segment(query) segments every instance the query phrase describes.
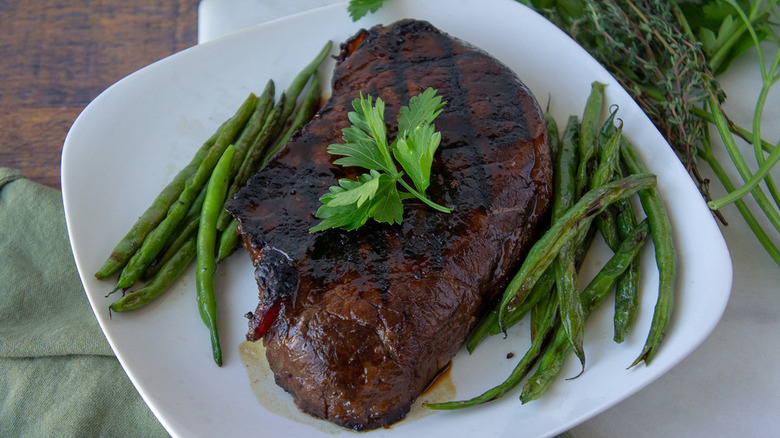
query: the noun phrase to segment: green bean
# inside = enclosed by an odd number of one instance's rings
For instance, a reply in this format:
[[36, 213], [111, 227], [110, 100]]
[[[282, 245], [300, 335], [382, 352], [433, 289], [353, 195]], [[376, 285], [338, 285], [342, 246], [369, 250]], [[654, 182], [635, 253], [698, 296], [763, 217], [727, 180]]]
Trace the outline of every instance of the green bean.
[[[662, 200], [657, 190], [649, 188], [638, 192], [641, 204], [649, 221], [654, 243], [656, 263], [659, 274], [659, 291], [650, 330], [643, 350], [631, 366], [636, 365], [643, 361], [647, 364], [651, 362], [662, 340], [670, 322], [674, 299], [674, 284], [676, 280], [677, 257], [673, 246], [671, 224]], [[628, 141], [624, 141], [621, 146], [621, 157], [628, 171], [635, 174], [645, 172], [645, 168], [633, 146]]]
[[569, 341], [584, 369], [585, 364], [584, 343], [584, 335], [585, 317], [579, 297], [578, 275], [575, 265], [575, 253], [572, 247], [573, 242], [568, 242], [562, 248], [554, 264], [556, 277], [556, 290], [560, 308], [562, 326], [565, 330]]
[[267, 164], [269, 160], [273, 158], [283, 147], [287, 145], [293, 134], [310, 121], [314, 114], [320, 101], [321, 93], [320, 74], [316, 71], [312, 74], [311, 81], [311, 86], [300, 107], [297, 111], [293, 120], [283, 136], [279, 139], [275, 146], [264, 156], [260, 168], [264, 168]]
[[590, 175], [594, 164], [594, 160], [596, 153], [596, 142], [598, 125], [603, 105], [605, 84], [597, 82], [593, 82], [591, 86], [591, 92], [588, 98], [583, 114], [579, 140], [579, 163], [577, 175], [577, 195], [580, 196], [589, 188]]
[[[469, 353], [473, 353], [479, 343], [484, 339], [491, 335], [497, 334], [500, 331], [498, 321], [498, 309], [494, 308], [486, 315], [470, 333], [465, 343], [466, 348]], [[497, 333], [492, 333], [495, 327]], [[507, 324], [507, 328], [511, 326], [508, 322]], [[530, 300], [530, 294], [529, 297], [526, 302]]]
[[549, 304], [545, 306], [544, 313], [540, 319], [539, 330], [536, 337], [533, 338], [531, 346], [524, 355], [506, 380], [499, 385], [469, 400], [426, 404], [425, 407], [436, 410], [455, 410], [474, 406], [500, 398], [509, 391], [515, 387], [523, 380], [530, 370], [533, 363], [539, 355], [547, 340], [549, 334], [556, 326], [556, 318], [558, 306], [555, 295], [551, 295]]
[[570, 116], [567, 122], [558, 155], [554, 164], [553, 181], [553, 202], [551, 214], [553, 222], [559, 219], [576, 201], [575, 194], [577, 181], [578, 157], [578, 152], [577, 145], [579, 133], [579, 120], [577, 116]]
[[296, 105], [298, 96], [311, 76], [316, 72], [329, 53], [332, 47], [332, 42], [328, 41], [322, 48], [315, 58], [299, 72], [287, 88], [285, 92], [289, 100], [284, 105], [284, 110], [282, 116], [282, 120], [286, 120], [292, 113]]
[[612, 180], [616, 174], [616, 170], [619, 166], [620, 148], [622, 136], [622, 127], [618, 127], [609, 137], [608, 139], [599, 150], [599, 164], [593, 174], [590, 184], [590, 189], [604, 184]]
[[588, 285], [581, 294], [581, 299], [585, 310], [589, 315], [604, 300], [615, 284], [620, 275], [624, 272], [640, 251], [648, 236], [652, 234], [652, 222], [646, 218], [632, 230], [632, 231], [622, 242], [615, 253]]
[[[235, 179], [250, 148], [253, 147], [255, 140], [263, 128], [268, 117], [273, 108], [274, 104], [275, 85], [273, 81], [269, 80], [259, 98], [252, 114], [246, 124], [238, 139], [235, 143], [236, 151], [231, 168], [231, 181]], [[231, 218], [227, 211], [223, 210], [220, 214], [217, 225], [218, 229], [224, 229]], [[234, 182], [228, 192], [228, 198], [232, 197], [235, 193], [244, 183]]]
[[[638, 293], [640, 273], [640, 265], [639, 260], [641, 256], [638, 254], [625, 272], [618, 280], [615, 291], [615, 310], [613, 319], [614, 327], [614, 333], [613, 340], [618, 343], [623, 342], [628, 331], [635, 319], [638, 307]], [[616, 224], [619, 238], [624, 239], [630, 234], [636, 225], [636, 219], [629, 199], [616, 202], [618, 213]]]
[[195, 259], [196, 253], [196, 236], [191, 235], [177, 251], [160, 268], [154, 277], [147, 284], [140, 288], [126, 294], [121, 298], [113, 303], [109, 307], [110, 311], [119, 312], [134, 310], [146, 305], [155, 299], [168, 289], [186, 270], [190, 263]]
[[[615, 330], [614, 341], [622, 342], [635, 317], [638, 304], [639, 263], [635, 261], [618, 280], [616, 287], [616, 293], [614, 323]], [[599, 167], [593, 179], [602, 181], [612, 178], [615, 174], [620, 175], [619, 156], [619, 146], [622, 134], [622, 127], [616, 127], [614, 123], [617, 107], [610, 107], [610, 114], [599, 134]], [[616, 203], [622, 223], [622, 228], [619, 227], [611, 209], [605, 210], [596, 220], [596, 225], [608, 247], [615, 252], [621, 240], [625, 238], [636, 224], [630, 202], [626, 200], [621, 200]], [[609, 167], [602, 168], [601, 164], [606, 162], [610, 163]]]
[[[228, 190], [227, 198], [231, 198], [241, 187], [243, 187], [251, 176], [258, 171], [260, 164], [265, 156], [267, 147], [279, 134], [285, 122], [282, 116], [286, 96], [283, 92], [279, 99], [266, 119], [263, 127], [248, 150], [240, 167], [231, 185]], [[228, 221], [221, 221], [220, 225], [226, 226]]]
[[642, 189], [653, 187], [656, 182], [656, 176], [648, 174], [634, 175], [618, 180], [592, 190], [587, 193], [570, 209], [533, 245], [520, 269], [505, 290], [501, 301], [499, 313], [499, 323], [504, 330], [504, 318], [508, 308], [515, 307], [527, 297], [530, 290], [542, 274], [552, 262], [562, 247], [584, 229], [589, 228], [593, 218], [609, 205], [618, 200], [623, 199]]
[[[505, 316], [505, 327], [508, 328], [521, 320], [527, 314], [539, 303], [551, 295], [555, 286], [555, 273], [552, 264], [542, 275], [533, 287], [527, 298], [516, 307], [509, 308]], [[489, 335], [495, 335], [501, 333], [501, 329], [498, 324], [498, 320], [496, 318], [495, 326], [490, 328]]]
[[[618, 127], [610, 134], [599, 150], [599, 164], [594, 173], [592, 178], [590, 187], [593, 188], [612, 180], [619, 165], [620, 147], [622, 136], [622, 127]], [[616, 225], [609, 209], [603, 212], [596, 220], [596, 224], [606, 243], [614, 252], [619, 243]]]
[[[569, 242], [564, 244], [553, 264], [556, 284], [556, 290], [561, 322], [576, 353], [584, 367], [585, 360], [583, 343], [584, 339], [584, 317], [579, 297], [576, 263], [576, 248], [582, 238], [576, 238]], [[556, 221], [573, 205], [576, 199], [578, 160], [578, 150], [576, 140], [580, 130], [579, 122], [576, 116], [571, 116], [567, 123], [559, 154], [554, 168], [552, 221]]]
[[269, 80], [259, 98], [252, 114], [246, 124], [239, 137], [234, 144], [236, 151], [231, 167], [231, 181], [238, 172], [243, 162], [246, 155], [264, 126], [266, 121], [274, 106], [274, 82]]
[[193, 202], [187, 214], [178, 228], [169, 239], [165, 246], [164, 252], [158, 257], [154, 261], [144, 272], [142, 279], [146, 281], [155, 276], [162, 265], [170, 259], [189, 238], [196, 232], [200, 218], [202, 206], [206, 193], [205, 186]]
[[236, 219], [232, 219], [229, 223], [226, 228], [221, 234], [217, 252], [217, 263], [219, 263], [232, 254], [235, 249], [240, 245], [240, 237], [238, 231], [238, 223]]
[[[620, 275], [622, 275], [639, 252], [646, 240], [649, 232], [649, 227], [646, 220], [634, 229], [633, 233], [623, 240], [617, 251], [582, 292], [581, 297], [583, 308], [587, 317], [608, 296]], [[571, 348], [570, 343], [563, 327], [558, 327], [549, 347], [539, 360], [537, 370], [524, 384], [520, 399], [524, 404], [540, 397], [559, 373], [565, 359]]]
[[[505, 326], [507, 329], [524, 318], [527, 313], [541, 301], [549, 296], [554, 285], [555, 281], [552, 267], [549, 267], [534, 286], [526, 299], [517, 307], [507, 310]], [[501, 333], [501, 328], [498, 322], [498, 309], [493, 309], [488, 314], [471, 333], [465, 344], [468, 352], [472, 354], [479, 342], [487, 337]]]
[[217, 232], [216, 223], [220, 211], [223, 205], [229, 181], [231, 163], [235, 153], [235, 148], [231, 145], [226, 150], [216, 166], [208, 184], [207, 193], [203, 205], [197, 236], [197, 262], [196, 279], [197, 301], [199, 313], [204, 324], [209, 328], [211, 340], [213, 357], [219, 367], [222, 363], [222, 354], [218, 336], [217, 313], [217, 306], [214, 288], [214, 276], [216, 267], [215, 254], [216, 236]]
[[571, 349], [571, 345], [565, 330], [561, 326], [555, 331], [553, 339], [547, 349], [541, 357], [538, 362], [537, 370], [524, 385], [520, 397], [521, 402], [524, 404], [537, 399], [547, 389], [554, 379], [560, 372], [565, 358]]
[[186, 186], [175, 203], [170, 208], [166, 217], [154, 230], [150, 232], [140, 249], [134, 254], [121, 274], [114, 290], [124, 289], [128, 288], [134, 284], [157, 256], [166, 242], [187, 213], [192, 203], [208, 180], [217, 162], [250, 116], [256, 104], [257, 98], [254, 94], [250, 94], [224, 129], [199, 166], [197, 170], [187, 181]]
[[599, 131], [597, 139], [599, 146], [607, 143], [612, 135], [616, 132], [617, 128], [615, 121], [618, 110], [618, 105], [611, 105], [608, 111], [608, 115], [605, 121], [602, 125]]
[[545, 325], [549, 322], [546, 317], [552, 305], [558, 310], [558, 304], [557, 295], [551, 290], [548, 294], [540, 299], [532, 308], [530, 312], [531, 338], [533, 341], [538, 336], [543, 336]]
[[[316, 71], [312, 76], [312, 83], [310, 89], [296, 114], [294, 119], [287, 131], [277, 143], [275, 147], [263, 156], [258, 170], [264, 168], [270, 159], [275, 155], [287, 144], [294, 133], [311, 120], [319, 101], [321, 93], [321, 87], [319, 74]], [[222, 229], [222, 238], [220, 242], [218, 259], [221, 260], [229, 256], [240, 243], [238, 235], [238, 223], [234, 218], [229, 224]]]
[[226, 120], [210, 138], [205, 141], [195, 154], [188, 165], [178, 172], [171, 182], [160, 192], [149, 207], [138, 219], [128, 232], [115, 247], [100, 269], [94, 274], [97, 279], [104, 279], [114, 274], [126, 265], [128, 261], [141, 245], [147, 236], [165, 217], [168, 210], [183, 190], [187, 181], [195, 172], [227, 124]]

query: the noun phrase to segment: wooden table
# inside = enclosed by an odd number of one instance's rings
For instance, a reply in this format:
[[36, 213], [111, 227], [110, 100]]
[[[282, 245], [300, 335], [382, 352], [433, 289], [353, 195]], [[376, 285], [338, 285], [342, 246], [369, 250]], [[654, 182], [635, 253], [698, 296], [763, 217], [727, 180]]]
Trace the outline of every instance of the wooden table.
[[0, 167], [15, 168], [34, 181], [56, 188], [60, 187], [60, 158], [64, 139], [73, 121], [88, 103], [110, 85], [139, 68], [197, 43], [197, 9], [199, 0], [136, 0], [130, 1], [108, 0], [85, 1], [81, 0], [18, 0], [0, 3], [0, 118]]

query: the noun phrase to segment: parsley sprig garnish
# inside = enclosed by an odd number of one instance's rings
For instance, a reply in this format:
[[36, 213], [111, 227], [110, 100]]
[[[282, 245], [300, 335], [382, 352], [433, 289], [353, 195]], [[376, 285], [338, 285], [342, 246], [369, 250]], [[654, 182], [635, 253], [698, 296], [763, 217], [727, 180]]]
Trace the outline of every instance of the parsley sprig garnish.
[[[388, 143], [384, 114], [385, 104], [380, 97], [374, 102], [371, 96], [356, 98], [352, 103], [354, 110], [347, 114], [352, 125], [342, 130], [343, 144], [332, 144], [328, 146], [328, 153], [342, 157], [333, 162], [338, 165], [362, 167], [370, 172], [361, 175], [355, 180], [343, 178], [319, 199], [322, 203], [315, 215], [323, 221], [310, 229], [311, 233], [333, 228], [341, 228], [349, 231], [359, 228], [371, 218], [378, 222], [392, 224], [401, 223], [403, 214], [402, 200], [416, 198], [439, 212], [450, 213], [452, 209], [439, 205], [426, 197], [425, 192], [430, 184], [431, 170], [434, 155], [441, 141], [441, 135], [432, 123], [445, 104], [431, 87], [410, 99], [408, 106], [401, 108], [398, 115], [398, 134], [392, 143]], [[398, 170], [396, 163], [400, 164], [402, 171]], [[403, 177], [408, 176], [411, 185]]]
[[374, 13], [381, 7], [385, 0], [351, 0], [347, 8], [350, 15], [353, 21], [356, 21], [364, 16], [369, 13]]

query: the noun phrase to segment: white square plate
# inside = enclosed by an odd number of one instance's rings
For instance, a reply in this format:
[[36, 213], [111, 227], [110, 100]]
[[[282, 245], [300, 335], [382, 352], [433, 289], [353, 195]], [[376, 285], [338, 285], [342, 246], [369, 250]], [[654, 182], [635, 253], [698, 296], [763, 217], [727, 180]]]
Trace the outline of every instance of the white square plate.
[[[537, 14], [511, 0], [396, 0], [355, 24], [350, 20], [342, 3], [254, 27], [193, 47], [135, 72], [98, 96], [76, 120], [65, 141], [62, 159], [62, 189], [69, 234], [77, 266], [97, 319], [128, 376], [166, 429], [174, 436], [217, 436], [262, 435], [291, 437], [352, 433], [269, 411], [256, 400], [237, 350], [246, 332], [244, 313], [255, 308], [257, 293], [249, 258], [241, 250], [218, 268], [220, 331], [225, 363], [220, 369], [212, 361], [208, 333], [196, 314], [194, 272], [188, 273], [168, 292], [146, 308], [110, 319], [107, 308], [114, 298], [104, 298], [114, 282], [96, 280], [93, 275], [113, 247], [160, 190], [251, 91], [259, 92], [269, 78], [275, 79], [279, 91], [313, 57], [326, 40], [342, 43], [360, 28], [404, 18], [425, 19], [446, 32], [482, 48], [514, 69], [544, 105], [550, 96], [552, 112], [558, 120], [581, 113], [593, 80], [607, 83], [606, 101], [619, 105], [625, 135], [636, 144], [649, 170], [658, 175], [658, 187], [669, 209], [679, 261], [676, 300], [671, 328], [653, 364], [626, 369], [640, 352], [649, 327], [658, 288], [651, 243], [644, 249], [640, 312], [632, 334], [622, 345], [612, 343], [611, 302], [606, 302], [588, 321], [585, 341], [588, 364], [584, 374], [575, 380], [559, 379], [540, 400], [522, 406], [515, 392], [481, 407], [458, 412], [441, 412], [402, 421], [390, 428], [369, 432], [370, 436], [548, 436], [562, 432], [612, 406], [655, 380], [695, 349], [713, 329], [725, 308], [731, 285], [731, 263], [725, 243], [709, 211], [689, 177], [661, 135], [618, 83], [576, 43]], [[510, 350], [519, 359], [530, 342], [522, 323], [508, 340], [490, 338], [472, 357], [463, 351], [454, 359], [451, 375], [459, 399], [472, 397], [505, 379], [516, 362], [505, 358]], [[596, 245], [585, 265], [585, 279], [610, 257], [609, 251]], [[563, 377], [575, 376], [579, 370], [575, 357], [562, 370]], [[333, 60], [321, 68], [329, 79]]]

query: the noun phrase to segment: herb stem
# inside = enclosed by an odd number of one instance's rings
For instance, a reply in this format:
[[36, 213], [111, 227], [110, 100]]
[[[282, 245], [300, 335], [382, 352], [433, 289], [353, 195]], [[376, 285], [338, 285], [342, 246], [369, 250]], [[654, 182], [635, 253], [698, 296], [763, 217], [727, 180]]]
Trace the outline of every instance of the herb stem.
[[450, 213], [454, 210], [451, 208], [445, 207], [438, 204], [432, 201], [420, 193], [399, 177], [397, 180], [407, 191], [415, 197], [423, 202], [430, 207], [438, 211], [445, 213]]
[[[780, 159], [780, 148], [776, 148], [775, 150], [759, 168], [757, 172], [743, 185], [735, 190], [731, 191], [726, 195], [720, 198], [707, 202], [711, 209], [717, 210], [736, 201], [749, 193], [766, 177], [772, 168]], [[773, 195], [776, 192], [772, 191]], [[777, 199], [774, 200], [777, 204]]]
[[[753, 176], [744, 158], [739, 151], [735, 141], [729, 130], [728, 124], [725, 117], [714, 98], [710, 98], [710, 107], [715, 118], [715, 124], [730, 156], [744, 182], [747, 183]], [[776, 229], [780, 232], [780, 212], [769, 203], [768, 199], [759, 185], [753, 185], [751, 192], [759, 206]]]
[[[767, 97], [770, 90], [777, 79], [775, 74], [780, 64], [780, 51], [778, 51], [775, 56], [771, 69], [767, 72], [762, 72], [763, 81], [763, 85], [756, 104], [753, 121], [753, 134], [752, 141], [757, 162], [760, 168], [765, 167], [767, 160], [771, 160], [772, 153], [769, 158], [764, 157], [762, 149], [761, 128], [761, 121]], [[772, 177], [768, 172], [775, 163], [771, 163], [767, 169], [763, 178], [775, 202], [776, 206], [780, 207], [780, 196], [778, 193], [777, 187]]]
[[[780, 249], [773, 243], [771, 239], [747, 206], [744, 200], [738, 198], [734, 203], [744, 220], [758, 240], [775, 262], [780, 266]], [[700, 149], [698, 156], [707, 162], [725, 189], [730, 192], [736, 189], [728, 175], [709, 149], [705, 151]]]
[[[760, 45], [760, 40], [753, 25], [753, 21], [758, 11], [759, 4], [753, 4], [750, 12], [751, 16], [750, 18], [746, 15], [743, 9], [733, 0], [727, 0], [737, 12], [743, 23], [744, 29], [748, 31], [753, 42], [758, 57], [762, 81], [762, 87], [755, 107], [753, 119], [753, 136], [751, 140], [753, 144], [757, 162], [760, 167], [764, 166], [765, 159], [761, 150], [761, 142], [760, 129], [763, 110], [769, 90], [775, 82], [774, 77], [780, 62], [780, 51], [776, 52], [774, 60], [770, 69], [766, 69], [766, 63], [763, 52]], [[767, 173], [764, 179], [768, 189], [774, 200], [776, 206], [780, 207], [780, 197], [776, 186], [773, 179]]]
[[[754, 133], [737, 125], [730, 120], [727, 119], [727, 123], [730, 131], [731, 132], [748, 141], [753, 138]], [[697, 107], [692, 107], [691, 110], [693, 114], [700, 117], [710, 123], [715, 124], [715, 117], [705, 109]], [[761, 147], [765, 152], [770, 153], [775, 150], [775, 146], [765, 140], [761, 140]]]

